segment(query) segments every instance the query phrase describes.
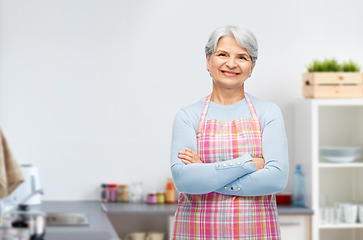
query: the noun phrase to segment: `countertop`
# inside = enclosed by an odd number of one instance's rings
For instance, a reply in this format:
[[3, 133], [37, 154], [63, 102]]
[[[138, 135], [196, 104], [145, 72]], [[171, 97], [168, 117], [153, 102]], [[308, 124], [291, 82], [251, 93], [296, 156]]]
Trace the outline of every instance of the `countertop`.
[[38, 205], [31, 206], [31, 209], [38, 210], [46, 212], [57, 212], [80, 213], [84, 213], [87, 217], [90, 223], [90, 226], [74, 226], [70, 227], [50, 226], [46, 227], [46, 231], [45, 240], [65, 240], [63, 239], [72, 240], [114, 240], [119, 239], [117, 234], [110, 222], [107, 216], [102, 209], [99, 201], [44, 201], [42, 204]]
[[313, 215], [314, 213], [315, 212], [311, 209], [307, 207], [303, 206], [299, 207], [301, 206], [285, 205], [277, 205], [278, 213], [278, 214], [282, 216], [285, 215]]
[[[178, 204], [158, 204], [136, 203], [102, 203], [98, 201], [43, 201], [42, 205], [37, 205], [31, 206], [31, 209], [49, 212], [84, 213], [88, 218], [90, 225], [88, 226], [76, 226], [70, 227], [50, 226], [46, 227], [46, 231], [45, 240], [117, 240], [118, 238], [117, 234], [109, 220], [107, 215], [166, 215], [173, 216]], [[287, 205], [278, 205], [278, 211], [279, 215], [311, 215], [314, 213], [311, 209], [304, 207], [298, 207]]]
[[[136, 203], [101, 203], [102, 208], [106, 214], [111, 215], [174, 215], [178, 204], [158, 204]], [[305, 207], [300, 207], [289, 205], [277, 205], [279, 215], [313, 215], [313, 210], [309, 208]]]

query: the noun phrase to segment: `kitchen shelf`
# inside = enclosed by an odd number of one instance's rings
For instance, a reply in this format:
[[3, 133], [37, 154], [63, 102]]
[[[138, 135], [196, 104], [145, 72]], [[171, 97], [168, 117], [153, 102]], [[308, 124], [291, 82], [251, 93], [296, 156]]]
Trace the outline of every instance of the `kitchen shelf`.
[[322, 229], [348, 229], [363, 228], [363, 224], [361, 223], [357, 223], [355, 224], [329, 224], [319, 225], [319, 228]]
[[[363, 99], [299, 99], [295, 102], [294, 111], [294, 156], [295, 164], [300, 164], [305, 177], [306, 205], [316, 213], [318, 213], [320, 208], [326, 206], [333, 206], [335, 202], [363, 202], [363, 158], [361, 157], [350, 163], [330, 163], [320, 156], [319, 151], [320, 146], [358, 146], [363, 147]], [[353, 224], [338, 224], [324, 225], [320, 224], [319, 214], [315, 214], [312, 216], [312, 240], [336, 240], [341, 239], [354, 240], [363, 239], [363, 224], [359, 223]]]
[[318, 166], [320, 168], [363, 168], [363, 163], [319, 163]]
[[363, 99], [297, 99], [296, 102], [296, 104], [303, 105], [303, 104], [313, 106], [313, 105], [316, 106], [363, 106]]

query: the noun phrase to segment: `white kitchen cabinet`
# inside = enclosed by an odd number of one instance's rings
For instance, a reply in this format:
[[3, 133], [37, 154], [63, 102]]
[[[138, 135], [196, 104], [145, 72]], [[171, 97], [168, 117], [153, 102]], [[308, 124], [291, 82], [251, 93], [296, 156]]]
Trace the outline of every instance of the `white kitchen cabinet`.
[[311, 216], [309, 215], [282, 215], [284, 216], [279, 216], [280, 224], [281, 236], [282, 240], [310, 240], [311, 238]]
[[300, 99], [295, 103], [294, 114], [295, 130], [294, 132], [295, 164], [301, 164], [306, 181], [306, 205], [314, 211], [311, 224], [312, 240], [333, 240], [337, 239], [354, 240], [363, 239], [363, 224], [358, 223], [354, 224], [321, 224], [319, 217], [319, 208], [323, 206], [333, 206], [335, 202], [363, 202], [363, 162], [362, 158], [357, 159], [352, 163], [344, 164], [330, 163], [319, 156], [319, 146], [363, 146], [363, 99]]

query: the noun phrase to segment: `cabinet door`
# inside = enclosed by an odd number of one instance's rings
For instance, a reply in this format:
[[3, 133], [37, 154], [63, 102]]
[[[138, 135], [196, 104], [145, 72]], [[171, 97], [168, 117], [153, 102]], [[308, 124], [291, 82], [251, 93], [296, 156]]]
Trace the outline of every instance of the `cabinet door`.
[[292, 240], [290, 239], [299, 240], [310, 240], [311, 238], [310, 223], [311, 216], [303, 215], [286, 215], [282, 216], [279, 216], [281, 233], [282, 240]]

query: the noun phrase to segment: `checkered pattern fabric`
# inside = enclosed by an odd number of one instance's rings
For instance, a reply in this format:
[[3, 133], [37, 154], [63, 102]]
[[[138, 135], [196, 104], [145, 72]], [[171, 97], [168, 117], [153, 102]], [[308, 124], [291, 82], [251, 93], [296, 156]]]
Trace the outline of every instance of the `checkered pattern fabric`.
[[[274, 195], [245, 197], [221, 194], [214, 192], [206, 194], [196, 195], [181, 193], [179, 197], [178, 207], [175, 214], [174, 227], [172, 238], [176, 240], [189, 239], [201, 239], [205, 240], [216, 239], [275, 240], [280, 238], [280, 232], [275, 197]], [[249, 153], [253, 157], [262, 157], [262, 132], [260, 123], [253, 105], [246, 92], [245, 97], [251, 113], [252, 118], [243, 118], [229, 122], [223, 122], [215, 120], [205, 120], [210, 101], [211, 95], [207, 97], [201, 116], [198, 128], [198, 153], [202, 161], [206, 163], [213, 163], [237, 158], [245, 153]]]

